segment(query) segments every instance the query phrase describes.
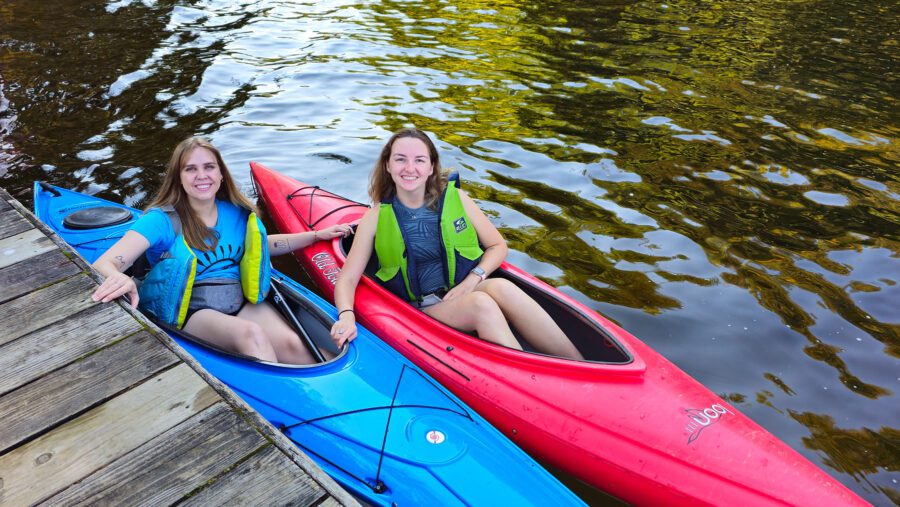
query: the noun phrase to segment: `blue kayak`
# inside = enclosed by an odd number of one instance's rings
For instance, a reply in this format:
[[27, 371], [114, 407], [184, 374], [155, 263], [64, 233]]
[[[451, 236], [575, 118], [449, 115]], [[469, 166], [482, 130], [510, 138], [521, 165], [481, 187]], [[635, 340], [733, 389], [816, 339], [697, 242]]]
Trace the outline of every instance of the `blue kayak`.
[[[337, 351], [328, 333], [338, 313], [333, 306], [299, 284], [275, 270], [269, 298], [290, 322], [295, 318], [301, 337], [335, 355], [333, 360], [302, 366], [272, 363], [224, 351], [171, 327], [162, 327], [209, 372], [219, 379], [289, 438], [346, 489], [370, 504], [390, 506], [455, 505], [584, 505], [581, 500], [465, 404], [361, 326], [356, 340]], [[90, 262], [94, 261], [129, 229], [142, 212], [132, 208], [39, 182], [34, 187], [35, 214]]]

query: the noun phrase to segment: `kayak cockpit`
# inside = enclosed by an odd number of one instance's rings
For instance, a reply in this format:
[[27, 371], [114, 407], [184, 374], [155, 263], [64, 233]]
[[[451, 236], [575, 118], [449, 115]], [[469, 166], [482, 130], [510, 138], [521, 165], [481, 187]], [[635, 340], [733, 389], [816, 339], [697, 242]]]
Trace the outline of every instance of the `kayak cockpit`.
[[[347, 352], [347, 346], [339, 350], [331, 338], [330, 330], [335, 320], [313, 302], [274, 276], [272, 282], [274, 288], [266, 298], [278, 311], [289, 324], [296, 318], [296, 324], [292, 326], [307, 346], [314, 345], [320, 354], [312, 353], [321, 359], [317, 363], [300, 365], [265, 361], [233, 351], [227, 350], [184, 331], [158, 322], [154, 322], [172, 335], [198, 345], [215, 351], [220, 354], [247, 361], [288, 368], [306, 368], [315, 367], [338, 360]], [[274, 299], [280, 296], [284, 302], [284, 306]]]
[[[518, 286], [546, 310], [580, 352], [587, 362], [593, 362], [605, 364], [630, 364], [634, 359], [619, 342], [593, 318], [584, 311], [532, 282], [527, 278], [519, 276], [510, 271], [500, 268], [490, 275], [491, 278], [504, 278]], [[374, 274], [377, 270], [377, 262], [373, 254], [365, 270], [365, 276], [375, 283], [379, 283]], [[342, 253], [345, 258], [351, 247], [354, 236], [350, 235], [339, 241]], [[535, 354], [539, 354], [525, 341], [517, 330], [512, 329], [524, 351]]]

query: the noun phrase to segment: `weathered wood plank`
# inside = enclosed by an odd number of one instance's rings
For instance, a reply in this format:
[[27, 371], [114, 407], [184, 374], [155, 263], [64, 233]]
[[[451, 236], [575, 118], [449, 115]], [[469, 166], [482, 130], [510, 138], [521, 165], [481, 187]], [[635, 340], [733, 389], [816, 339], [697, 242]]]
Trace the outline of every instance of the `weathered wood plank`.
[[0, 397], [0, 420], [4, 429], [0, 433], [0, 452], [35, 436], [56, 425], [81, 413], [180, 361], [178, 357], [147, 332], [142, 332], [72, 364]]
[[0, 211], [0, 239], [5, 238], [22, 233], [30, 229], [34, 228], [34, 225], [23, 217], [17, 210], [12, 209], [8, 209], [4, 211]]
[[0, 295], [0, 303], [6, 302], [51, 283], [55, 280], [71, 276], [81, 271], [81, 268], [59, 250], [53, 250], [39, 255], [31, 259], [8, 266], [0, 270], [0, 285], [3, 289]]
[[0, 347], [0, 395], [64, 366], [78, 358], [117, 340], [141, 330], [140, 325], [119, 307], [114, 305], [95, 305], [94, 307], [27, 335]]
[[4, 189], [0, 188], [0, 212], [12, 209], [12, 206], [7, 200], [12, 198]]
[[38, 229], [33, 228], [26, 231], [6, 238], [0, 239], [0, 268], [6, 267], [44, 252], [57, 248], [56, 244], [46, 236]]
[[260, 452], [188, 499], [181, 505], [184, 507], [216, 505], [311, 505], [327, 494], [321, 487], [309, 478], [297, 473], [297, 467], [281, 452], [273, 446], [268, 446]]
[[4, 330], [0, 340], [0, 345], [75, 314], [98, 303], [92, 301], [90, 296], [96, 288], [95, 282], [86, 275], [77, 275], [0, 305], [0, 329]]
[[186, 365], [182, 363], [150, 379], [131, 390], [57, 428], [52, 432], [15, 449], [0, 457], [0, 498], [11, 505], [31, 504], [42, 500], [86, 477], [221, 399], [215, 392]]
[[228, 404], [220, 402], [162, 434], [83, 480], [47, 500], [48, 505], [170, 505], [217, 476], [263, 446], [271, 447], [263, 437], [237, 415]]

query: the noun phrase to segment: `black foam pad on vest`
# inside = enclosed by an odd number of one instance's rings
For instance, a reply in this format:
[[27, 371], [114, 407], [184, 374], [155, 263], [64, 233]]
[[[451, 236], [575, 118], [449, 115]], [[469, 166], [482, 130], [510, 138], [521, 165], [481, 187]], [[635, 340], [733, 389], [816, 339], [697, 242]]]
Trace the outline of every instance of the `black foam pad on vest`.
[[81, 210], [70, 214], [65, 217], [62, 224], [69, 229], [81, 230], [98, 228], [116, 225], [124, 223], [130, 220], [132, 216], [130, 211], [125, 209], [109, 206], [103, 206]]

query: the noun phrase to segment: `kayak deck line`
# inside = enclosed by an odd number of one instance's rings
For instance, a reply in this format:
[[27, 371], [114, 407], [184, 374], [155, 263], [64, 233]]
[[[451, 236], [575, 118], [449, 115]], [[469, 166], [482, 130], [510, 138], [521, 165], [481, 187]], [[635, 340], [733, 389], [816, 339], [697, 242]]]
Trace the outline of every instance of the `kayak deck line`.
[[[428, 351], [420, 345], [412, 340], [407, 338], [407, 342], [414, 347], [418, 349], [438, 362], [463, 378], [468, 382], [472, 381], [469, 377], [445, 361]], [[448, 351], [452, 351], [451, 347]]]
[[90, 296], [101, 279], [84, 260], [12, 196], [0, 187], [0, 357], [0, 493], [3, 503], [14, 505], [42, 503], [112, 503], [170, 505], [178, 503], [238, 502], [249, 495], [265, 504], [289, 498], [301, 505], [328, 503], [358, 505], [356, 500], [235, 394], [208, 373], [161, 330], [125, 303], [105, 304], [93, 302]]

